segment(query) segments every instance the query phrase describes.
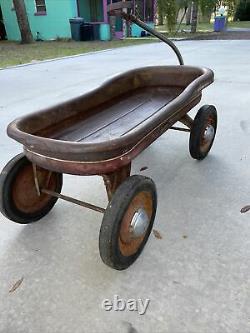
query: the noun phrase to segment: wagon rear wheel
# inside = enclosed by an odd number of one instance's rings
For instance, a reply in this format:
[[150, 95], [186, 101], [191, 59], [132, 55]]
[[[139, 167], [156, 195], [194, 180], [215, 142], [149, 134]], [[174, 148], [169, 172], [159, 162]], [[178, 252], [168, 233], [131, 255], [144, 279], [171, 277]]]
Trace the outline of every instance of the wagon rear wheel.
[[113, 268], [119, 270], [127, 269], [138, 257], [142, 251], [147, 241], [153, 226], [157, 204], [157, 197], [155, 185], [152, 180], [146, 177], [136, 175], [128, 178], [120, 185], [114, 194], [105, 212], [100, 231], [99, 244], [100, 255], [104, 263]]
[[203, 105], [199, 110], [194, 120], [191, 130], [189, 144], [189, 148], [191, 156], [195, 159], [200, 160], [205, 158], [209, 152], [213, 144], [215, 138], [217, 126], [217, 113], [216, 108], [212, 105]]
[[[58, 199], [43, 193], [39, 196], [36, 190], [32, 164], [23, 154], [20, 154], [15, 157], [5, 166], [0, 175], [0, 211], [9, 219], [17, 223], [24, 224], [35, 222], [43, 217], [52, 209]], [[50, 190], [60, 193], [62, 186], [62, 174], [56, 173], [37, 167], [37, 176], [40, 187], [45, 187]]]

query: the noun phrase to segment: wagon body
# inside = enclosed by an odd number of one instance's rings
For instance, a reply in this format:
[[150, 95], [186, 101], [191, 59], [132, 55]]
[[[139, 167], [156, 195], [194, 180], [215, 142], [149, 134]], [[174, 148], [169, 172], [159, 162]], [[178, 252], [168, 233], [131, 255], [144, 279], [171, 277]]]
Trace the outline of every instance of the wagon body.
[[213, 73], [210, 69], [186, 66], [155, 66], [136, 69], [115, 76], [96, 89], [79, 97], [13, 121], [8, 127], [8, 135], [23, 144], [25, 153], [30, 160], [43, 167], [58, 172], [74, 174], [105, 174], [113, 171], [127, 164], [144, 149], [193, 108], [201, 100], [201, 90], [213, 82]]
[[[175, 53], [181, 66], [155, 66], [134, 69], [115, 76], [94, 90], [78, 97], [18, 119], [12, 122], [7, 129], [8, 135], [23, 145], [25, 151], [9, 161], [0, 174], [0, 212], [14, 222], [24, 224], [36, 222], [49, 213], [59, 198], [103, 214], [99, 237], [99, 249], [101, 258], [106, 265], [118, 270], [126, 269], [138, 258], [146, 243], [153, 227], [157, 206], [157, 194], [156, 187], [152, 179], [141, 175], [131, 175], [131, 160], [167, 130], [171, 129], [190, 133], [189, 140], [189, 149], [191, 157], [197, 160], [202, 160], [207, 156], [213, 144], [217, 127], [217, 111], [213, 105], [202, 105], [193, 120], [187, 113], [200, 102], [203, 89], [213, 82], [214, 76], [210, 69], [185, 66], [181, 54], [173, 42], [133, 16], [125, 12], [122, 5], [122, 11], [114, 12], [110, 10], [110, 14], [119, 15], [126, 20], [135, 23], [170, 46]], [[108, 197], [108, 204], [105, 208], [61, 194], [64, 173], [79, 175], [99, 175], [103, 178]], [[173, 126], [179, 120], [185, 127]]]

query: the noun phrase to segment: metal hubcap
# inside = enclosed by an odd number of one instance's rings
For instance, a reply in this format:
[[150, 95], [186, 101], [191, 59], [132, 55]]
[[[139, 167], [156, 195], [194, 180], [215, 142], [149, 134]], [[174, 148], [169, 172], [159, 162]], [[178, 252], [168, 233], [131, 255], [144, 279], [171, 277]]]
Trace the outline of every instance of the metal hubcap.
[[149, 226], [150, 220], [145, 210], [141, 208], [137, 211], [136, 211], [132, 219], [130, 226], [130, 231], [133, 238], [137, 238], [143, 236]]
[[153, 211], [153, 202], [151, 193], [146, 191], [141, 191], [131, 200], [130, 204], [125, 213], [120, 227], [119, 238], [119, 248], [123, 256], [130, 256], [136, 253], [138, 250], [147, 234], [147, 232], [151, 222]]
[[205, 129], [203, 136], [202, 143], [202, 147], [200, 148], [204, 151], [207, 151], [205, 150], [209, 149], [209, 147], [213, 140], [215, 134], [215, 130], [213, 126], [214, 125], [209, 124]]
[[214, 136], [215, 130], [213, 126], [212, 125], [208, 125], [205, 130], [204, 135], [204, 139], [207, 141], [211, 142]]

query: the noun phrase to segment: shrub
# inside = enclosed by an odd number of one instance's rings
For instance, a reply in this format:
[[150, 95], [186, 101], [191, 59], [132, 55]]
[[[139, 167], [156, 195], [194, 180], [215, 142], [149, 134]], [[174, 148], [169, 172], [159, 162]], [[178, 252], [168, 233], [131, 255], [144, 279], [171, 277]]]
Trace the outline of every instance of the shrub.
[[235, 18], [235, 20], [245, 21], [249, 21], [250, 19], [250, 0], [240, 0], [240, 1], [236, 9]]

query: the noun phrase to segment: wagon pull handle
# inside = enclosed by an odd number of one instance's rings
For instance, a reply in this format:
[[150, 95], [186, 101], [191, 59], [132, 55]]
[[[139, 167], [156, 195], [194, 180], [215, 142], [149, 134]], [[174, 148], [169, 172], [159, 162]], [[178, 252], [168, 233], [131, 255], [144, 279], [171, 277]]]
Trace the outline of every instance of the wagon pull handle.
[[175, 44], [169, 39], [162, 34], [158, 32], [154, 29], [150, 27], [134, 15], [125, 13], [126, 12], [115, 10], [111, 10], [109, 13], [110, 16], [119, 16], [126, 20], [128, 22], [132, 22], [136, 24], [140, 27], [156, 37], [171, 47], [175, 53], [178, 59], [180, 65], [184, 65], [184, 62], [181, 54], [179, 50]]

